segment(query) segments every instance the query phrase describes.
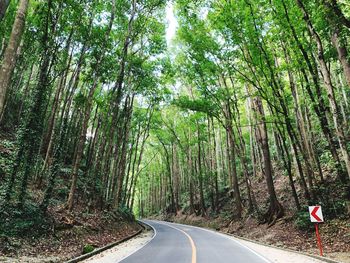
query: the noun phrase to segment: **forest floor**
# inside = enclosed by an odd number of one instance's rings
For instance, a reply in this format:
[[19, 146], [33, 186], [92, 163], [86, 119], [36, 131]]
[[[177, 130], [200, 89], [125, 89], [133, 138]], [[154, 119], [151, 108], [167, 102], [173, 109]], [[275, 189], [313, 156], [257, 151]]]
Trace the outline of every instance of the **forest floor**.
[[138, 231], [140, 227], [137, 223], [128, 221], [115, 214], [98, 213], [90, 214], [85, 214], [77, 208], [73, 214], [64, 211], [54, 210], [49, 211], [49, 215], [53, 222], [51, 231], [39, 237], [31, 237], [29, 234], [24, 237], [14, 237], [0, 236], [0, 262], [61, 262], [82, 255], [84, 250], [91, 246], [95, 248], [102, 247], [110, 243], [118, 241]]

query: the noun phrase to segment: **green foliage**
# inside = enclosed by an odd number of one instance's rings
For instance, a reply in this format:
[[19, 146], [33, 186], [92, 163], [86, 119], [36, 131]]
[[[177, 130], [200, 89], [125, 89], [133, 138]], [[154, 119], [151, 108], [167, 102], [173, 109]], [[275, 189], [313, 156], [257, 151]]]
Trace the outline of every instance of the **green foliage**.
[[69, 190], [68, 186], [67, 186], [65, 181], [60, 178], [58, 180], [57, 178], [55, 194], [56, 200], [52, 200], [59, 202], [59, 200], [63, 200], [68, 196]]
[[179, 96], [174, 102], [175, 105], [185, 110], [190, 110], [198, 112], [206, 113], [210, 116], [217, 116], [218, 114], [218, 108], [214, 105], [213, 105], [212, 101], [208, 100], [202, 99], [191, 100], [188, 96]]
[[308, 207], [303, 207], [301, 211], [297, 212], [296, 216], [295, 214], [295, 219], [294, 223], [298, 229], [302, 231], [306, 231], [311, 232], [313, 229], [314, 225], [315, 224], [311, 223], [309, 214]]
[[116, 213], [122, 217], [122, 218], [127, 220], [131, 222], [134, 222], [135, 220], [135, 216], [132, 210], [129, 208], [125, 206], [121, 206], [123, 207], [119, 207], [115, 212]]
[[85, 244], [87, 245], [84, 245], [83, 249], [82, 254], [86, 254], [91, 252], [95, 250], [95, 247], [94, 246], [90, 244]]
[[13, 156], [12, 156], [15, 149], [14, 143], [8, 140], [2, 140], [0, 146], [0, 180], [5, 178], [5, 174], [9, 174], [10, 171], [13, 166]]
[[348, 199], [348, 192], [349, 186], [336, 182], [328, 182], [327, 184], [323, 184], [318, 186], [314, 189], [315, 194], [318, 198], [317, 203], [322, 206], [323, 213], [326, 220], [337, 218], [348, 218], [346, 207], [346, 203]]
[[46, 215], [42, 213], [42, 212], [35, 204], [27, 202], [23, 208], [21, 209], [15, 206], [10, 205], [2, 206], [0, 209], [0, 232], [7, 236], [12, 237], [36, 237], [47, 234], [50, 230], [50, 223], [47, 219]]
[[[49, 193], [50, 205], [63, 204], [72, 188], [71, 196], [80, 196], [72, 203], [86, 206], [86, 210], [118, 207], [112, 214], [117, 219], [134, 221], [133, 208], [141, 214], [167, 212], [174, 212], [175, 201], [184, 212], [209, 208], [212, 216], [216, 215], [215, 202], [232, 203], [233, 197], [247, 209], [249, 184], [258, 199], [261, 195], [254, 182], [261, 183], [266, 165], [261, 158], [271, 154], [275, 176], [292, 171], [291, 184], [305, 176], [308, 188], [308, 175], [315, 177], [313, 193], [318, 199], [305, 201], [299, 192], [300, 203], [315, 202], [322, 204], [326, 220], [338, 217], [346, 218], [347, 187], [333, 182], [346, 157], [338, 142], [342, 142], [337, 128], [344, 131], [344, 145], [348, 144], [348, 98], [349, 94], [342, 68], [332, 36], [338, 31], [344, 50], [348, 51], [349, 32], [325, 5], [315, 0], [304, 1], [313, 26], [321, 39], [326, 64], [330, 72], [334, 95], [327, 94], [318, 46], [310, 33], [296, 1], [284, 0], [230, 1], [208, 0], [197, 1], [183, 0], [174, 1], [155, 0], [135, 1], [124, 0], [90, 1], [69, 0], [65, 1], [31, 1], [24, 34], [21, 40], [7, 100], [7, 107], [2, 124], [19, 138], [17, 145], [3, 139], [0, 146], [0, 197], [8, 184], [11, 204], [28, 202], [21, 208], [13, 206], [1, 208], [0, 232], [14, 236], [31, 232], [39, 234], [49, 223], [37, 207], [44, 193]], [[166, 4], [173, 5], [178, 24], [174, 49], [167, 49], [164, 17]], [[0, 25], [0, 33], [4, 51], [8, 41], [18, 1], [12, 1], [7, 15]], [[256, 199], [260, 211], [250, 212], [259, 220], [264, 218], [263, 210], [269, 211], [269, 201]], [[305, 211], [295, 216], [298, 229], [308, 230], [310, 225]], [[267, 123], [265, 151], [258, 141], [260, 132], [257, 128], [262, 121]], [[337, 105], [344, 120], [337, 124], [332, 117], [331, 96]], [[319, 163], [329, 186], [320, 183], [316, 173], [308, 174], [309, 165], [313, 173]], [[242, 203], [231, 191], [233, 180], [239, 186]], [[265, 114], [256, 114], [254, 102], [261, 99]], [[282, 180], [274, 180], [277, 192], [287, 189], [288, 183], [280, 187]], [[294, 159], [301, 161], [299, 177], [294, 169]], [[348, 17], [349, 11], [340, 3], [341, 10]], [[119, 199], [128, 204], [119, 208]], [[287, 156], [281, 155], [282, 142]], [[288, 196], [278, 197], [284, 202], [288, 200]], [[334, 145], [335, 150], [331, 153], [330, 143]], [[232, 214], [228, 213], [222, 216], [227, 219]], [[42, 165], [47, 153], [48, 162]], [[289, 152], [294, 144], [294, 155]], [[228, 185], [226, 193], [220, 193]]]
[[320, 160], [327, 168], [331, 169], [335, 169], [335, 164], [334, 160], [329, 152], [323, 152], [320, 156]]

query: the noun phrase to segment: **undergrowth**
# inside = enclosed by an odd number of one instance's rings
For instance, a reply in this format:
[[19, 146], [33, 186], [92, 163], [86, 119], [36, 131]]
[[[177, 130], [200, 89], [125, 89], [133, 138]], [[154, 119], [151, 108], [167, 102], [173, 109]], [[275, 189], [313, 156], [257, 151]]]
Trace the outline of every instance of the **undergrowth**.
[[28, 236], [33, 237], [37, 237], [49, 232], [50, 228], [50, 222], [46, 215], [35, 205], [31, 203], [27, 202], [24, 207], [20, 210], [17, 206], [11, 205], [3, 205], [0, 208], [0, 232], [2, 236], [15, 237], [23, 237]]

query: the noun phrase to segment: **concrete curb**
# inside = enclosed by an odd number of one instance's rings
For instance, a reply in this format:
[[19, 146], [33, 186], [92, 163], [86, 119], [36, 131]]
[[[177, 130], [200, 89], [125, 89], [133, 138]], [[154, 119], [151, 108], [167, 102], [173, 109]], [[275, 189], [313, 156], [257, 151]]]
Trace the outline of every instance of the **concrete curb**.
[[[196, 226], [196, 227], [203, 228], [208, 230], [215, 231], [219, 232], [219, 233], [234, 237], [235, 238], [239, 240], [239, 239], [250, 242], [260, 245], [276, 249], [284, 250], [285, 251], [295, 253], [306, 256], [314, 258], [320, 260], [324, 262], [331, 263], [344, 263], [332, 259], [315, 255], [310, 254], [303, 252], [298, 251], [290, 249], [262, 243], [258, 241], [249, 239], [247, 238], [238, 236], [228, 233], [205, 227], [200, 226]], [[181, 224], [185, 224], [187, 223], [183, 223], [179, 222]], [[188, 225], [192, 226], [189, 224], [188, 224]], [[169, 222], [171, 221], [166, 221]]]
[[97, 249], [91, 252], [80, 256], [66, 261], [66, 263], [76, 263], [91, 257], [100, 253], [113, 247], [129, 240], [143, 232], [146, 228], [144, 224], [142, 222], [138, 221], [137, 222], [141, 227], [141, 229], [135, 233], [120, 240], [107, 245], [103, 247]]

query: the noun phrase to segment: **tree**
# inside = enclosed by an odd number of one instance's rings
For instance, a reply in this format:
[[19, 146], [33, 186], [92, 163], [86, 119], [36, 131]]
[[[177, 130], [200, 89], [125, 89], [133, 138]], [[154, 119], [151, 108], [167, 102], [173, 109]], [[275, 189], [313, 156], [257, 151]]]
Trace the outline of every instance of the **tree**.
[[262, 150], [263, 155], [264, 169], [264, 173], [268, 189], [269, 195], [270, 205], [267, 213], [266, 214], [266, 219], [269, 224], [273, 224], [276, 220], [284, 215], [284, 210], [277, 198], [276, 192], [274, 187], [273, 178], [273, 171], [270, 153], [269, 143], [267, 130], [266, 126], [266, 122], [265, 115], [262, 102], [260, 98], [256, 97], [253, 102], [253, 108], [256, 115], [255, 119], [257, 123], [256, 134], [257, 140]]
[[0, 21], [3, 20], [4, 17], [6, 13], [8, 7], [10, 3], [10, 0], [1, 0], [0, 3]]
[[[25, 25], [27, 11], [29, 3], [29, 0], [21, 0], [18, 5], [18, 9], [16, 13], [16, 17], [13, 26], [8, 45], [6, 48], [0, 70], [0, 122], [2, 118], [5, 106], [6, 98], [7, 91], [9, 87], [12, 74], [16, 64], [17, 51], [20, 44]], [[1, 20], [10, 1], [0, 1], [0, 20]]]

